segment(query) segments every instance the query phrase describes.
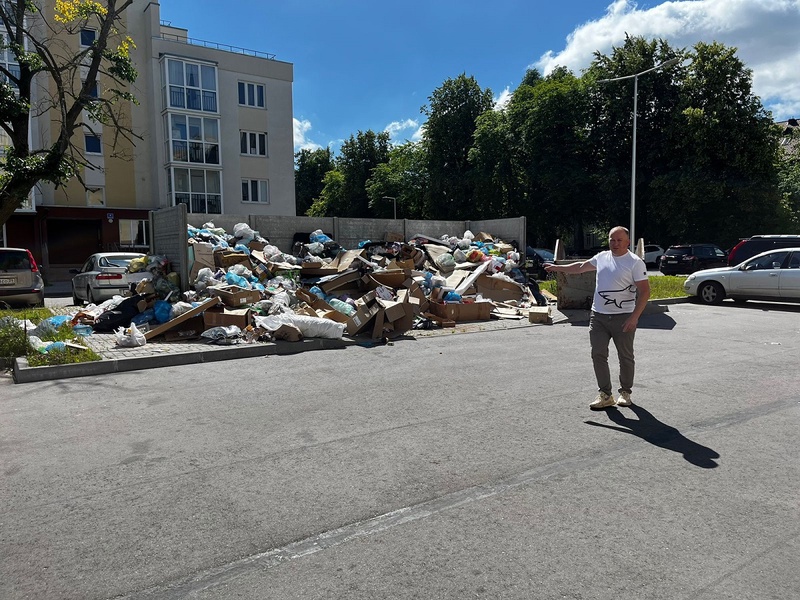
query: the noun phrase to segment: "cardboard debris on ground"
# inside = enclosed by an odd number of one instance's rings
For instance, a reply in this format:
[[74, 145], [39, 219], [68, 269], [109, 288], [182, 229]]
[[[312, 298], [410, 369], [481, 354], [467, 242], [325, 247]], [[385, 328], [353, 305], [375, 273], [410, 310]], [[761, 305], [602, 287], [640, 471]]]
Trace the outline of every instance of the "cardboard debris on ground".
[[[428, 319], [441, 327], [453, 327], [456, 323], [494, 319], [528, 320], [532, 323], [553, 322], [548, 307], [537, 307], [521, 277], [512, 278], [505, 274], [493, 274], [489, 271], [490, 261], [471, 262], [439, 261], [440, 257], [457, 249], [454, 240], [448, 236], [438, 239], [418, 234], [406, 242], [399, 234], [387, 231], [381, 241], [368, 241], [356, 250], [340, 249], [316, 258], [310, 257], [311, 245], [295, 244], [292, 255], [274, 251], [266, 240], [247, 243], [250, 253], [215, 250], [212, 244], [192, 239], [190, 254], [192, 281], [202, 267], [225, 270], [232, 265], [243, 265], [268, 289], [265, 293], [236, 286], [211, 286], [206, 290], [214, 297], [189, 313], [194, 316], [202, 315], [204, 327], [236, 324], [244, 330], [262, 307], [250, 308], [264, 298], [267, 303], [277, 294], [291, 297], [291, 309], [299, 314], [333, 320], [344, 324], [348, 336], [368, 336], [374, 339], [396, 337], [414, 328], [416, 319]], [[470, 249], [492, 247], [494, 256], [510, 256], [515, 247], [482, 231], [473, 237], [476, 242]], [[178, 339], [191, 333], [181, 333], [177, 319], [154, 328], [145, 335], [149, 338], [173, 330], [171, 338]], [[355, 312], [349, 316], [332, 307], [332, 298], [350, 303]], [[270, 285], [270, 280], [279, 275], [294, 281], [297, 287], [288, 288], [282, 283]], [[282, 339], [302, 339], [287, 328], [280, 334]], [[459, 302], [446, 301], [451, 291], [463, 299]], [[325, 300], [308, 290], [317, 285]], [[552, 294], [542, 291], [546, 298], [554, 301]], [[307, 254], [299, 265], [301, 253]], [[438, 267], [440, 263], [446, 266], [444, 271]], [[222, 303], [214, 304], [218, 296]]]

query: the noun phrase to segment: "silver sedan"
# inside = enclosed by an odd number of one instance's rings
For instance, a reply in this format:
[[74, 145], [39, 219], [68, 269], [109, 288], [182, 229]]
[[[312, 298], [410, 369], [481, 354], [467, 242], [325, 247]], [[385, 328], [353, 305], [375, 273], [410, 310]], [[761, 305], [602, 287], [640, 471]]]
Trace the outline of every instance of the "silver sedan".
[[121, 252], [106, 252], [91, 255], [80, 269], [71, 271], [74, 275], [72, 282], [73, 303], [80, 306], [83, 301], [93, 304], [98, 304], [117, 295], [125, 295], [129, 290], [130, 280], [128, 276], [128, 267], [132, 260], [147, 256], [141, 253]]
[[800, 302], [800, 248], [785, 248], [761, 253], [735, 266], [701, 270], [687, 277], [684, 283], [684, 290], [688, 295], [695, 296], [704, 304], [719, 304], [726, 296], [736, 301], [744, 301], [750, 299], [796, 302]]

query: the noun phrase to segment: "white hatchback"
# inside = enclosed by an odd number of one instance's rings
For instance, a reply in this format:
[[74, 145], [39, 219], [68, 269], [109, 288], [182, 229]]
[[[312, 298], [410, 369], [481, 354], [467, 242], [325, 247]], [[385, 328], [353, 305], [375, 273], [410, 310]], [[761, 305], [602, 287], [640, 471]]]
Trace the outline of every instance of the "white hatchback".
[[700, 270], [688, 276], [684, 283], [684, 291], [691, 296], [695, 296], [704, 304], [717, 304], [727, 297], [740, 301], [751, 299], [796, 302], [800, 302], [800, 248], [786, 248], [778, 250], [771, 250], [757, 255], [736, 266]]

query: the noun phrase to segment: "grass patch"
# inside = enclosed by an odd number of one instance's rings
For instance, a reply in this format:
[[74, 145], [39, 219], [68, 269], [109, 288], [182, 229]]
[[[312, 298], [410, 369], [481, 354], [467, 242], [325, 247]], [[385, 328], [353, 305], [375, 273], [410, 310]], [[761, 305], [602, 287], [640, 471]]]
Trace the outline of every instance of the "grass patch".
[[[664, 299], [685, 297], [686, 295], [683, 289], [683, 284], [686, 278], [682, 276], [665, 276], [653, 276], [649, 277], [651, 292], [651, 299]], [[538, 282], [540, 289], [545, 290], [557, 296], [557, 289], [556, 280], [552, 279]]]
[[38, 336], [44, 343], [57, 342], [69, 342], [83, 346], [83, 350], [66, 347], [62, 349], [54, 348], [45, 353], [38, 352], [30, 343], [27, 335], [24, 329], [13, 323], [2, 321], [6, 316], [22, 321], [28, 320], [36, 325], [53, 316], [52, 312], [46, 308], [16, 309], [0, 310], [0, 360], [7, 365], [12, 364], [14, 359], [20, 357], [26, 357], [30, 366], [46, 366], [79, 363], [101, 360], [100, 356], [86, 346], [82, 339], [73, 332], [71, 323], [67, 322], [57, 328], [50, 328], [45, 332]]

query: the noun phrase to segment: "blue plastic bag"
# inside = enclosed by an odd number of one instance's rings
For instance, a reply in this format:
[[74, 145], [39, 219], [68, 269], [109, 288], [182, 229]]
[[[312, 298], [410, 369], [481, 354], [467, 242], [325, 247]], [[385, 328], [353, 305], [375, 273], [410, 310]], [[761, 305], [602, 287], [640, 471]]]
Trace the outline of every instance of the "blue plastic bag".
[[162, 300], [156, 300], [153, 308], [156, 321], [159, 323], [165, 323], [169, 321], [171, 317], [171, 312], [172, 306], [169, 302]]

